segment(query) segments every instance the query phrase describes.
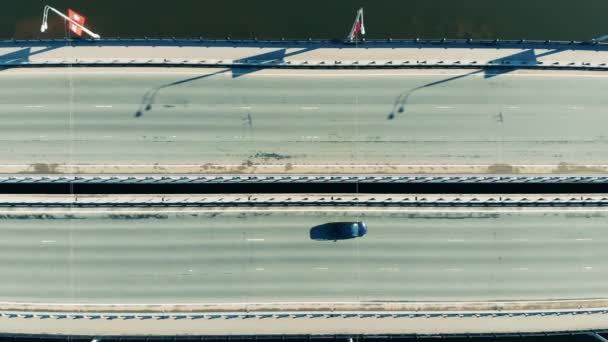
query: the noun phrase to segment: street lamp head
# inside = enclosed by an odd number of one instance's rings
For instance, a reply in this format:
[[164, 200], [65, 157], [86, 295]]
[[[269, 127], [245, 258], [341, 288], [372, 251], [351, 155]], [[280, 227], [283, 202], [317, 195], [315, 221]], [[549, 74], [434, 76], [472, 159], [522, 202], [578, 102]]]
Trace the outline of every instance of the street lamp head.
[[[72, 28], [77, 28], [83, 31], [89, 35], [94, 39], [100, 39], [99, 35], [90, 31], [90, 30], [80, 24], [73, 19], [50, 6], [46, 5], [43, 11], [43, 18], [41, 28], [41, 32], [45, 32], [48, 28], [48, 23], [47, 25], [48, 17], [48, 11], [52, 11], [58, 15], [66, 21], [70, 23], [70, 30], [76, 30]], [[78, 31], [78, 36], [80, 36], [80, 31]]]

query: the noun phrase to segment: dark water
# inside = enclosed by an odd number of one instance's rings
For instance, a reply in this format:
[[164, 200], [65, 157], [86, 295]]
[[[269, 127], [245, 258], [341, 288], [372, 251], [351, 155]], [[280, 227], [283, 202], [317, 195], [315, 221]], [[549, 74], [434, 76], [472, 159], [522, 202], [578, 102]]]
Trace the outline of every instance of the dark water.
[[608, 193], [608, 184], [548, 183], [477, 183], [473, 184], [459, 183], [364, 183], [325, 183], [321, 182], [303, 183], [255, 183], [189, 184], [185, 183], [151, 184], [140, 183], [120, 184], [94, 183], [64, 183], [55, 182], [30, 184], [21, 183], [3, 184], [0, 188], [0, 194], [182, 194], [193, 193], [216, 194], [326, 194], [330, 193], [347, 194], [367, 193], [372, 194], [531, 194], [559, 194], [568, 193], [573, 194]]
[[473, 38], [585, 40], [608, 34], [608, 1], [604, 0], [363, 0], [279, 0], [94, 0], [0, 0], [0, 38], [63, 38], [64, 26], [57, 16], [52, 15], [49, 32], [44, 34], [39, 33], [43, 6], [48, 4], [62, 10], [71, 7], [88, 17], [90, 27], [103, 37], [195, 37], [222, 38], [228, 36], [235, 38], [344, 38], [352, 23], [357, 8], [363, 5], [365, 9], [368, 38]]

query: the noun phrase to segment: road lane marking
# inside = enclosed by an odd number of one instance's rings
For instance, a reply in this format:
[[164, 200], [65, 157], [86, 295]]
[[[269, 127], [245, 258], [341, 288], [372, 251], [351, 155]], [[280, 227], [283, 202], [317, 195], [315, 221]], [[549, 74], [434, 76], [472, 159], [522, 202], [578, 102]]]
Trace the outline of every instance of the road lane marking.
[[319, 108], [320, 107], [308, 106], [309, 107], [303, 106], [305, 107], [300, 107], [301, 110], [318, 110]]
[[520, 107], [516, 106], [508, 106], [508, 109], [517, 109]]
[[249, 110], [253, 108], [250, 106], [241, 106], [236, 108], [240, 109], [244, 109]]
[[574, 239], [577, 241], [592, 241], [592, 238], [576, 238], [578, 239]]
[[529, 269], [530, 268], [522, 267], [518, 267], [516, 268], [512, 268], [512, 270], [517, 271], [528, 271]]
[[584, 266], [583, 269], [588, 270], [590, 270], [594, 267], [590, 266]]
[[261, 242], [266, 241], [262, 238], [247, 238], [247, 241], [254, 242]]
[[327, 270], [330, 268], [326, 267], [313, 267], [314, 270]]
[[94, 105], [95, 108], [113, 108], [113, 106], [111, 105]]
[[381, 271], [395, 272], [399, 271], [399, 268], [393, 267], [382, 267], [378, 269]]
[[255, 268], [256, 271], [263, 271], [266, 269], [262, 268]]
[[455, 107], [447, 106], [437, 106], [434, 108], [439, 109], [452, 109]]
[[451, 242], [463, 242], [466, 240], [462, 239], [449, 239], [446, 241]]
[[25, 108], [43, 108], [46, 106], [42, 105], [26, 105]]
[[41, 243], [45, 244], [56, 243], [56, 240], [42, 240]]

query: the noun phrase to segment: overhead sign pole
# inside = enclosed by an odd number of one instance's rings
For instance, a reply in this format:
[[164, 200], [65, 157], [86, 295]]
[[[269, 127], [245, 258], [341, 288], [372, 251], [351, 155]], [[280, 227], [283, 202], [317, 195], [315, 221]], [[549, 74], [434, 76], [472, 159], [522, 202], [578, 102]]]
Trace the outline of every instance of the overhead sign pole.
[[357, 14], [349, 35], [347, 36], [347, 40], [351, 42], [356, 41], [358, 34], [365, 35], [364, 16], [363, 12], [363, 8], [360, 8], [357, 12]]
[[41, 27], [41, 32], [45, 32], [47, 30], [48, 26], [47, 22], [48, 18], [48, 14], [49, 10], [54, 12], [68, 22], [73, 26], [81, 30], [86, 33], [90, 36], [95, 39], [100, 39], [99, 35], [91, 31], [76, 21], [62, 13], [54, 8], [47, 5], [44, 8], [43, 17], [43, 21]]

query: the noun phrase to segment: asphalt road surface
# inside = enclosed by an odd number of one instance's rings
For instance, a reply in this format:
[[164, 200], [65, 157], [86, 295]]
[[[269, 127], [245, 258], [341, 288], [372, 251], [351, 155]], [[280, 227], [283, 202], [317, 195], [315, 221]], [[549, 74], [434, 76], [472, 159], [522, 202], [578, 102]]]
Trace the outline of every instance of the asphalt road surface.
[[608, 172], [608, 128], [605, 109], [608, 105], [608, 75], [596, 72], [548, 71], [485, 72], [472, 70], [358, 70], [232, 70], [225, 69], [41, 68], [0, 71], [0, 173], [238, 173], [247, 172], [296, 173], [319, 172], [338, 173], [363, 172], [421, 173], [581, 173]]
[[[202, 210], [118, 211], [73, 210], [64, 212], [36, 211], [29, 213], [6, 211], [0, 215], [0, 301], [14, 302], [135, 304], [140, 303], [263, 303], [302, 302], [531, 300], [601, 298], [608, 297], [608, 253], [606, 249], [608, 213], [605, 209], [488, 209], [386, 210], [310, 209], [294, 208], [289, 210], [269, 209]], [[336, 241], [314, 241], [309, 238], [310, 228], [323, 222], [365, 220], [370, 231], [364, 238]]]

